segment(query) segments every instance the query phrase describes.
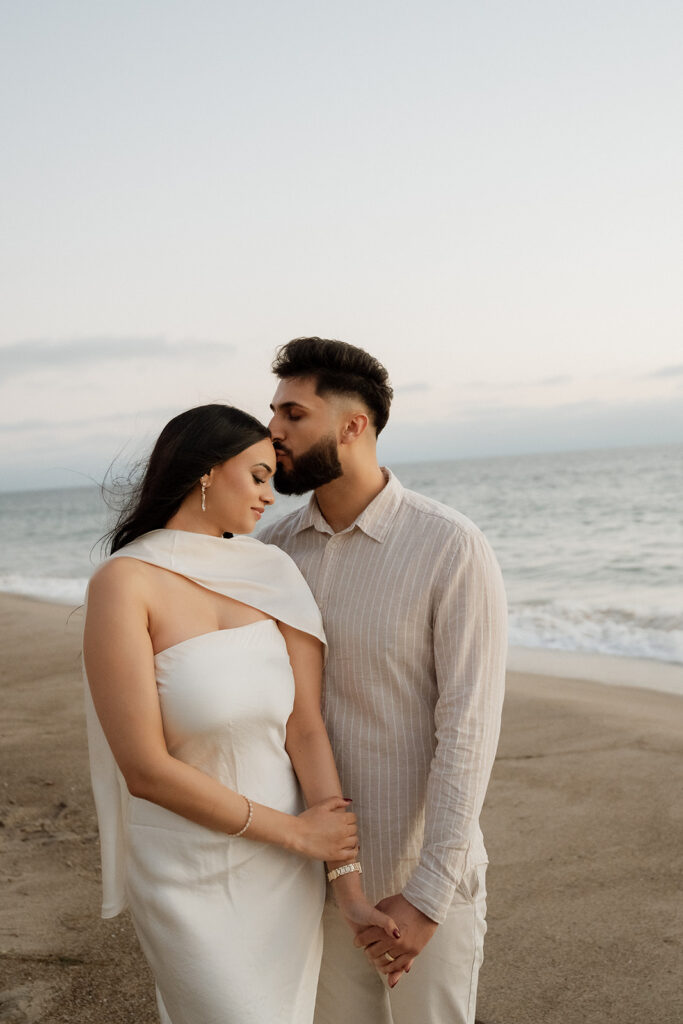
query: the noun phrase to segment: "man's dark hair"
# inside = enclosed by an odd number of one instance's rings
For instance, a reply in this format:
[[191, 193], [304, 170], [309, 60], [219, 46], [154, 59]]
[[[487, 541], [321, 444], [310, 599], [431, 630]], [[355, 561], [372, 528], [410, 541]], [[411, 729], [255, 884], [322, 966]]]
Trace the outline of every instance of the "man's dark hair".
[[316, 393], [321, 396], [327, 393], [350, 394], [360, 397], [371, 413], [377, 436], [386, 424], [393, 395], [387, 372], [380, 362], [362, 349], [345, 342], [314, 337], [301, 337], [290, 341], [278, 349], [272, 367], [274, 374], [281, 379], [311, 377], [316, 380]]

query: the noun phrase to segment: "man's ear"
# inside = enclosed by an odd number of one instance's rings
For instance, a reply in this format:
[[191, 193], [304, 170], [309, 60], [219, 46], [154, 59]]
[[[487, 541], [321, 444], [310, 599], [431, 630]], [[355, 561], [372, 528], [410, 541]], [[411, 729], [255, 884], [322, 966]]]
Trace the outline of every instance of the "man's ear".
[[350, 415], [345, 421], [342, 427], [340, 442], [342, 444], [350, 444], [355, 442], [364, 434], [368, 427], [369, 423], [369, 417], [365, 412], [359, 411]]

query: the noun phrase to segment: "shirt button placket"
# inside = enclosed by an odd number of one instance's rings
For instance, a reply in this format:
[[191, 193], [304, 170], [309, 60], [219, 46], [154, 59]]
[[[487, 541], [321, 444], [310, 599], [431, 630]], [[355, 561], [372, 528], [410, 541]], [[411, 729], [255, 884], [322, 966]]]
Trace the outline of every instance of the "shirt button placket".
[[332, 534], [326, 544], [322, 562], [321, 583], [317, 597], [323, 617], [327, 611], [330, 590], [334, 583], [335, 572], [344, 544], [347, 534]]

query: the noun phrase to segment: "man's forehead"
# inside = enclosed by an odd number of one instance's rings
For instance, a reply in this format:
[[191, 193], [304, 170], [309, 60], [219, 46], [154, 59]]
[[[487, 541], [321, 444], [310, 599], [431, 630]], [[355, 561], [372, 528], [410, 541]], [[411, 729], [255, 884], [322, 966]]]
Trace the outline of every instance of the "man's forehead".
[[324, 404], [324, 398], [316, 394], [316, 382], [313, 377], [305, 378], [290, 378], [281, 380], [276, 389], [271, 405], [273, 409], [294, 404], [300, 405], [311, 408]]

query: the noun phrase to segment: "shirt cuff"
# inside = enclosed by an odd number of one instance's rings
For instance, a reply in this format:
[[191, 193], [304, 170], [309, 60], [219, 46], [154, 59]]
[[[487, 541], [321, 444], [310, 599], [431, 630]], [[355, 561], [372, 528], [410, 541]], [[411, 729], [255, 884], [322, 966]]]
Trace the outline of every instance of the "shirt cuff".
[[465, 855], [463, 855], [461, 868], [458, 872], [458, 878], [454, 879], [452, 871], [447, 878], [430, 868], [422, 862], [416, 867], [404, 888], [402, 894], [406, 900], [431, 919], [440, 924], [445, 920], [460, 878], [463, 872], [465, 860]]

